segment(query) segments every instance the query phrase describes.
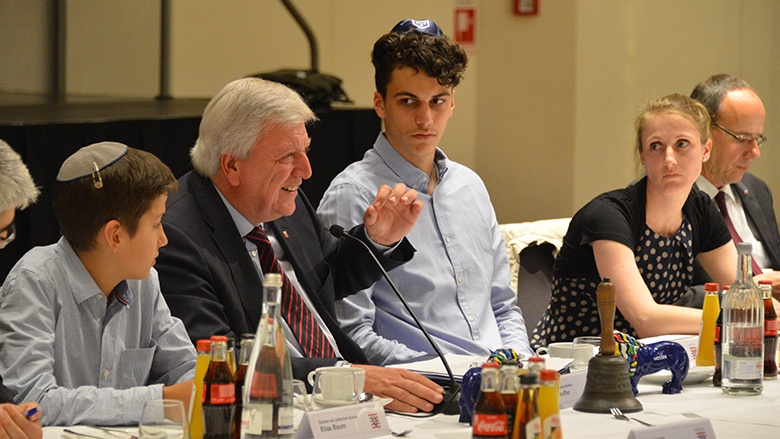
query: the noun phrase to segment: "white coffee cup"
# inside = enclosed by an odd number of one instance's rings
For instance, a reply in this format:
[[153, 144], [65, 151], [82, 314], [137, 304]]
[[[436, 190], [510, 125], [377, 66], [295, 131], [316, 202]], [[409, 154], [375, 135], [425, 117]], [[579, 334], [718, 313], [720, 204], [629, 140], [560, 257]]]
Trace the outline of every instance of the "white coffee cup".
[[356, 398], [363, 392], [365, 383], [365, 370], [360, 368], [344, 367], [321, 367], [309, 373], [308, 378], [309, 383], [313, 386], [313, 398], [325, 401], [348, 403], [356, 402]]

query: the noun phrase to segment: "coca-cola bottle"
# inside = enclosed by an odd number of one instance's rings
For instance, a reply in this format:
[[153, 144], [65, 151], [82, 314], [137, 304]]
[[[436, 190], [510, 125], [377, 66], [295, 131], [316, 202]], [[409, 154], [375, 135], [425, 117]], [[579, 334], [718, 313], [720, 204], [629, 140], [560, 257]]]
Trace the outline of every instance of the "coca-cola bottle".
[[242, 435], [245, 439], [274, 438], [291, 438], [294, 432], [293, 413], [292, 370], [288, 348], [280, 324], [280, 309], [282, 280], [280, 274], [270, 273], [265, 275], [263, 283], [263, 312], [249, 364], [247, 368], [243, 398], [243, 410], [241, 419]]
[[476, 404], [474, 411], [472, 431], [472, 438], [507, 438], [507, 417], [503, 400], [500, 393], [499, 374], [499, 365], [496, 363], [485, 363], [482, 367], [482, 371], [481, 392]]
[[500, 380], [500, 391], [504, 404], [507, 417], [507, 438], [511, 437], [513, 428], [516, 409], [518, 401], [518, 367], [516, 363], [512, 361], [506, 361], [501, 365], [499, 370]]
[[762, 294], [764, 310], [764, 380], [772, 380], [777, 379], [778, 373], [777, 361], [778, 337], [778, 322], [772, 299], [772, 282], [767, 280], [763, 280], [759, 282], [759, 288]]
[[235, 422], [235, 391], [234, 378], [227, 361], [227, 336], [212, 336], [211, 341], [211, 358], [208, 370], [204, 378], [202, 408], [204, 423], [204, 439], [233, 439], [236, 427]]

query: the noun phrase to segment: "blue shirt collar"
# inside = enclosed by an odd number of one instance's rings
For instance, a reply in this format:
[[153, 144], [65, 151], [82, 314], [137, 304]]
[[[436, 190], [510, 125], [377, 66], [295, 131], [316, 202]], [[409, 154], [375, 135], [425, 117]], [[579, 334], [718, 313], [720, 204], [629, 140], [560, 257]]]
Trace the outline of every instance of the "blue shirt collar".
[[[383, 132], [378, 137], [373, 147], [377, 153], [393, 172], [397, 174], [403, 183], [410, 187], [416, 186], [422, 188], [427, 188], [429, 176], [417, 167], [413, 166], [392, 147]], [[448, 168], [449, 161], [445, 153], [437, 147], [434, 159], [434, 164], [436, 167], [439, 181], [443, 181]]]

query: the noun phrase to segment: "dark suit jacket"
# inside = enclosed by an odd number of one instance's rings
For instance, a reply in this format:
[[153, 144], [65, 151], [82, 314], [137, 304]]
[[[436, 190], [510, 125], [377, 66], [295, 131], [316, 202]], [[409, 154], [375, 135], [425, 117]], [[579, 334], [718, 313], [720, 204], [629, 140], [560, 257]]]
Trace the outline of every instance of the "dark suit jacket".
[[[771, 262], [771, 269], [780, 271], [780, 234], [778, 230], [778, 224], [774, 210], [772, 193], [765, 182], [750, 173], [745, 173], [741, 182], [731, 185], [737, 195], [740, 199], [750, 228], [754, 235], [763, 245]], [[704, 295], [703, 284], [712, 280], [703, 268], [697, 262], [694, 273], [694, 287], [676, 304], [686, 306], [700, 308], [702, 307]]]
[[[192, 171], [179, 178], [179, 190], [170, 195], [162, 224], [170, 242], [161, 249], [155, 267], [159, 273], [162, 292], [173, 314], [183, 320], [193, 343], [216, 334], [238, 337], [243, 333], [256, 333], [262, 307], [262, 282], [228, 211], [210, 180]], [[270, 227], [284, 249], [285, 259], [291, 262], [298, 280], [336, 340], [342, 356], [350, 362], [367, 364], [367, 360], [361, 349], [341, 330], [335, 317], [334, 301], [368, 287], [381, 277], [381, 272], [359, 243], [333, 237], [322, 225], [315, 211], [303, 194], [299, 191], [294, 214], [274, 221]], [[393, 260], [374, 252], [387, 270], [411, 259], [414, 248], [405, 240], [392, 254]], [[336, 363], [333, 359], [293, 359], [294, 376], [301, 379], [313, 368]], [[357, 226], [351, 233], [367, 241], [363, 226]]]
[[0, 378], [0, 404], [9, 403], [14, 403], [14, 396], [13, 392], [12, 392], [2, 384], [2, 378]]
[[765, 182], [749, 173], [745, 173], [741, 182], [731, 185], [741, 200], [751, 230], [764, 247], [770, 259], [772, 270], [780, 270], [780, 234], [778, 230], [778, 224], [773, 205], [773, 199], [771, 191]]

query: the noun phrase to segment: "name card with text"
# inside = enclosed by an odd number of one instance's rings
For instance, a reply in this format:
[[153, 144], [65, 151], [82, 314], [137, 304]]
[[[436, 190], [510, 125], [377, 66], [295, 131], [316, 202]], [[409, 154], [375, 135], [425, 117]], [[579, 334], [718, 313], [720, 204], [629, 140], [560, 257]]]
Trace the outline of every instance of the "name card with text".
[[675, 422], [663, 425], [633, 430], [628, 434], [628, 439], [715, 439], [716, 437], [713, 428], [709, 419], [697, 419]]
[[561, 409], [572, 407], [579, 399], [584, 392], [587, 375], [587, 370], [581, 370], [565, 374], [560, 376], [559, 404]]
[[375, 402], [331, 408], [323, 410], [305, 412], [301, 422], [295, 434], [296, 439], [312, 438], [317, 439], [346, 439], [371, 438], [391, 434], [384, 409], [380, 402]]

